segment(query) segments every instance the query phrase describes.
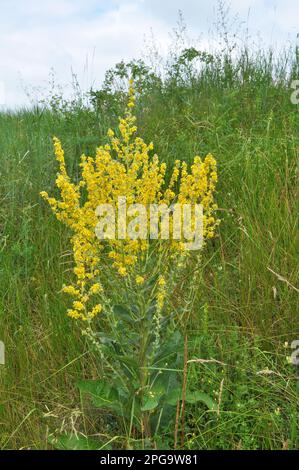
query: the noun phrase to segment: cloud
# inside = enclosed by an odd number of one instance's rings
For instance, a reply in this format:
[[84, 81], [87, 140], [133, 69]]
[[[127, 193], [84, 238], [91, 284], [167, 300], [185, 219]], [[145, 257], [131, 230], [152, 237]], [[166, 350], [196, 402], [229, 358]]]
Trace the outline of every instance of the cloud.
[[[142, 48], [144, 35], [153, 26], [162, 40], [167, 40], [166, 25], [158, 19], [147, 15], [140, 9], [138, 2], [128, 2], [124, 1], [110, 2], [107, 10], [107, 2], [83, 1], [53, 1], [44, 0], [42, 5], [33, 0], [28, 0], [26, 12], [23, 2], [4, 2], [4, 8], [6, 21], [0, 20], [0, 55], [2, 59], [0, 66], [0, 80], [5, 84], [7, 105], [11, 106], [26, 103], [26, 97], [21, 85], [20, 76], [24, 83], [34, 87], [45, 85], [51, 68], [55, 70], [59, 81], [69, 81], [71, 77], [71, 69], [88, 80], [90, 85], [93, 80], [100, 81], [103, 77], [105, 71], [121, 59], [129, 59], [139, 55]], [[18, 9], [13, 3], [21, 3], [22, 7]], [[17, 18], [13, 13], [14, 5], [17, 9]], [[89, 70], [84, 69], [89, 61]]]
[[[158, 0], [50, 0], [1, 0], [0, 32], [0, 81], [5, 87], [6, 105], [11, 107], [26, 104], [27, 99], [21, 84], [22, 82], [33, 87], [46, 86], [51, 67], [55, 70], [59, 82], [70, 82], [72, 68], [77, 73], [84, 89], [94, 82], [99, 83], [103, 78], [105, 71], [119, 61], [139, 57], [144, 48], [144, 35], [149, 34], [151, 29], [161, 48], [165, 47], [170, 41], [169, 31], [174, 27], [178, 17], [178, 9], [182, 10], [192, 36], [202, 35], [205, 44], [210, 29], [215, 21], [215, 0], [209, 2], [202, 0], [173, 0], [169, 3]], [[240, 12], [240, 16], [246, 19], [250, 8], [249, 25], [255, 33], [258, 29], [266, 41], [275, 40], [281, 43], [287, 37], [294, 37], [297, 31], [296, 20], [299, 14], [299, 3], [295, 0], [287, 0], [280, 2], [273, 0], [231, 0], [232, 13]]]

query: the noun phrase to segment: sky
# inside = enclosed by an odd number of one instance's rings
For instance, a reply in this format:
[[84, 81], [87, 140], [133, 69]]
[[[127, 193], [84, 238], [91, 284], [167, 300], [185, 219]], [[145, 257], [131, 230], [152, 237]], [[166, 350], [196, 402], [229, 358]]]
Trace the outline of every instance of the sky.
[[[48, 86], [50, 71], [54, 70], [57, 82], [68, 85], [71, 81], [72, 71], [78, 76], [79, 82], [83, 90], [100, 84], [107, 69], [123, 59], [128, 60], [141, 57], [144, 51], [145, 38], [149, 38], [153, 35], [161, 53], [165, 52], [171, 40], [170, 34], [178, 19], [178, 10], [182, 11], [190, 37], [199, 38], [199, 44], [203, 49], [211, 39], [210, 33], [216, 20], [217, 0], [41, 0], [0, 0], [0, 104], [2, 108], [13, 108], [29, 105], [28, 93], [32, 98], [41, 96]], [[251, 36], [259, 35], [265, 45], [271, 44], [278, 48], [287, 42], [294, 41], [299, 30], [299, 0], [230, 0], [231, 17], [238, 15], [239, 20], [247, 27]]]

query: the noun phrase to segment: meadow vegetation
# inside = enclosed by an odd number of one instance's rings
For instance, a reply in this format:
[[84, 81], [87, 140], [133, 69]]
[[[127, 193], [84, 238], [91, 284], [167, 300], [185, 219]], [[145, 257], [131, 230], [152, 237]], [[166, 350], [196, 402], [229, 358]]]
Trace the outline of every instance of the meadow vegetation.
[[[133, 77], [136, 89], [136, 111], [139, 134], [148, 143], [153, 141], [160, 160], [172, 166], [176, 160], [185, 160], [191, 165], [195, 156], [211, 154], [217, 159], [218, 181], [215, 198], [218, 205], [217, 216], [221, 221], [215, 236], [207, 245], [202, 254], [200, 275], [196, 279], [196, 290], [184, 291], [184, 285], [170, 294], [174, 309], [189, 294], [188, 328], [185, 332], [185, 357], [188, 348], [188, 364], [185, 368], [188, 390], [203, 393], [211, 399], [186, 403], [182, 443], [180, 427], [177, 447], [189, 449], [294, 449], [299, 447], [299, 396], [298, 367], [288, 363], [291, 341], [299, 338], [298, 315], [298, 188], [299, 120], [298, 106], [290, 103], [291, 81], [299, 78], [299, 50], [295, 46], [279, 54], [234, 43], [223, 33], [221, 47], [212, 52], [202, 51], [196, 46], [173, 47], [161, 70], [155, 52], [151, 49], [151, 65], [140, 60], [119, 64], [107, 73], [102, 87], [72, 101], [65, 100], [58, 94], [31, 109], [0, 113], [0, 338], [6, 347], [6, 366], [0, 366], [0, 448], [50, 449], [54, 447], [71, 448], [126, 448], [135, 446], [134, 439], [122, 421], [112, 410], [98, 409], [76, 386], [81, 379], [97, 379], [103, 375], [103, 365], [86, 336], [82, 336], [78, 324], [65, 315], [70, 302], [61, 293], [62, 286], [71, 282], [73, 265], [68, 240], [68, 229], [59, 223], [38, 194], [44, 190], [53, 194], [57, 169], [53, 155], [52, 136], [56, 135], [63, 143], [68, 171], [74, 180], [78, 180], [80, 155], [94, 155], [98, 146], [107, 142], [107, 130], [117, 128], [118, 118], [125, 112], [128, 78]], [[157, 447], [174, 448], [176, 422], [169, 419], [156, 443]], [[119, 303], [119, 292], [110, 288], [111, 302]], [[185, 273], [187, 280], [195, 276], [191, 262]], [[176, 35], [177, 45], [185, 30]]]

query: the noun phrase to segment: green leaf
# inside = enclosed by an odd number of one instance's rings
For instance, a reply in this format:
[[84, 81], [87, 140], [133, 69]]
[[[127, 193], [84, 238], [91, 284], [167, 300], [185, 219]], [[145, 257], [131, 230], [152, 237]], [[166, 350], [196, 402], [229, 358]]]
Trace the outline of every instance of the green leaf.
[[98, 380], [95, 381], [91, 380], [87, 380], [83, 381], [78, 381], [77, 385], [81, 392], [88, 393], [92, 398], [92, 402], [95, 407], [100, 408], [110, 408], [114, 409], [119, 410], [120, 406], [120, 403], [118, 391], [112, 386], [106, 382]]
[[201, 402], [205, 404], [209, 410], [214, 411], [218, 410], [217, 409], [217, 405], [213, 399], [207, 394], [203, 392], [197, 391], [193, 391], [195, 392], [187, 392], [186, 397], [186, 402], [189, 403], [193, 404], [199, 402]]
[[174, 406], [176, 406], [178, 400], [181, 400], [182, 392], [181, 388], [176, 388], [167, 393], [165, 397], [165, 403]]
[[56, 449], [63, 450], [97, 450], [101, 449], [105, 444], [100, 441], [83, 436], [77, 436], [73, 434], [66, 434], [52, 439], [51, 438], [50, 442]]
[[182, 336], [179, 331], [175, 331], [168, 339], [166, 344], [160, 348], [155, 358], [154, 366], [158, 367], [162, 367], [166, 366], [166, 363], [170, 363], [174, 364], [177, 361], [171, 358], [176, 357], [183, 351], [184, 344]]
[[[194, 404], [200, 402], [205, 404], [209, 410], [213, 411], [217, 411], [217, 405], [211, 397], [207, 394], [203, 392], [198, 391], [190, 392], [192, 391], [187, 391], [185, 399], [186, 403]], [[166, 396], [165, 399], [165, 403], [170, 404], [168, 405], [176, 406], [178, 400], [182, 400], [182, 388], [172, 389]]]
[[113, 309], [114, 313], [119, 319], [127, 322], [131, 324], [133, 324], [134, 320], [132, 317], [130, 310], [125, 307], [121, 305], [114, 305]]
[[143, 404], [141, 408], [141, 411], [150, 411], [156, 409], [159, 404], [160, 399], [165, 393], [165, 386], [160, 381], [156, 381], [146, 392], [143, 400]]
[[153, 410], [158, 406], [159, 402], [159, 398], [152, 396], [148, 395], [144, 397], [143, 406], [141, 407], [141, 411], [149, 411]]
[[130, 379], [130, 380], [138, 378], [139, 368], [137, 361], [133, 358], [127, 355], [128, 356], [120, 356], [118, 359], [121, 365], [122, 365], [123, 371]]
[[104, 333], [100, 332], [101, 333], [97, 333], [96, 336], [103, 345], [109, 345], [115, 343], [115, 339], [108, 336]]

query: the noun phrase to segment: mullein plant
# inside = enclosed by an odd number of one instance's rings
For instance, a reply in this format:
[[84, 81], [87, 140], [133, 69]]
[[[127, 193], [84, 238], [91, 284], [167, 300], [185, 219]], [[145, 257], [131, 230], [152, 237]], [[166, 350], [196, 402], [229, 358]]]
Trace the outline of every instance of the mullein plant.
[[[155, 153], [153, 143], [147, 144], [137, 135], [136, 118], [133, 112], [136, 97], [132, 80], [130, 81], [128, 101], [124, 118], [120, 118], [117, 130], [108, 129], [106, 144], [98, 147], [94, 157], [82, 155], [80, 165], [82, 178], [74, 184], [67, 172], [63, 150], [59, 140], [54, 137], [54, 149], [59, 168], [55, 183], [60, 193], [60, 199], [52, 198], [45, 192], [40, 193], [58, 219], [69, 227], [74, 266], [72, 283], [63, 287], [62, 291], [73, 299], [67, 314], [81, 325], [82, 333], [87, 337], [99, 358], [101, 374], [98, 380], [79, 381], [80, 390], [90, 395], [95, 406], [109, 410], [114, 415], [120, 417], [130, 446], [140, 441], [144, 445], [168, 446], [167, 435], [170, 423], [178, 420], [178, 408], [182, 395], [182, 380], [179, 372], [182, 368], [183, 348], [183, 338], [197, 293], [200, 275], [200, 251], [188, 251], [180, 240], [143, 238], [99, 239], [96, 232], [98, 222], [97, 209], [99, 205], [110, 204], [116, 208], [120, 197], [126, 197], [127, 204], [141, 204], [147, 207], [152, 204], [201, 204], [203, 208], [203, 246], [214, 236], [218, 221], [215, 215], [217, 208], [214, 199], [217, 176], [216, 161], [210, 153], [203, 160], [197, 155], [190, 169], [185, 161], [176, 161], [171, 172]], [[182, 398], [186, 401], [204, 400], [209, 407], [213, 406], [207, 396], [190, 392]]]

